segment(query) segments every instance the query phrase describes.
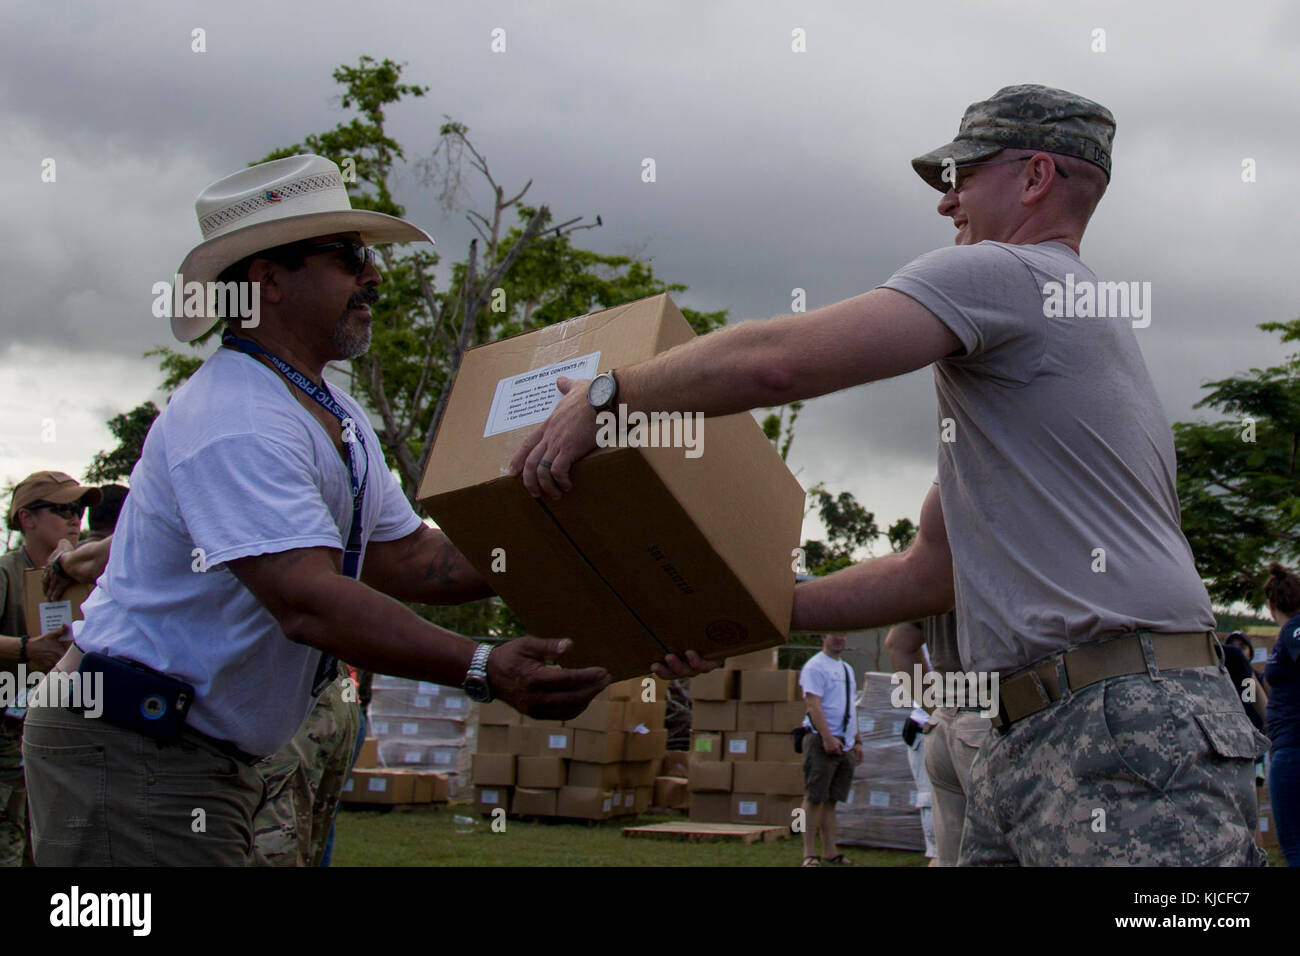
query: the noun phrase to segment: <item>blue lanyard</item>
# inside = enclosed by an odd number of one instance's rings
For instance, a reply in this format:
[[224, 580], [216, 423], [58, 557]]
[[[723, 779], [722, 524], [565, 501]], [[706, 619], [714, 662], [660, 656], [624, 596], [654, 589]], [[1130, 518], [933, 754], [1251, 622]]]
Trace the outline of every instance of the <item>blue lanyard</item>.
[[[365, 489], [368, 479], [368, 458], [363, 438], [347, 411], [333, 399], [324, 383], [318, 386], [286, 361], [269, 352], [252, 340], [238, 338], [227, 329], [222, 336], [223, 346], [250, 354], [264, 355], [286, 379], [338, 419], [344, 430], [344, 438], [348, 453], [347, 463], [353, 505], [351, 526], [343, 560], [343, 574], [355, 579], [359, 578], [362, 530], [362, 513]], [[323, 654], [314, 679], [312, 694], [316, 695], [336, 676], [338, 663], [337, 658]], [[359, 481], [357, 477], [355, 444], [360, 446], [362, 456], [367, 462], [367, 469]]]

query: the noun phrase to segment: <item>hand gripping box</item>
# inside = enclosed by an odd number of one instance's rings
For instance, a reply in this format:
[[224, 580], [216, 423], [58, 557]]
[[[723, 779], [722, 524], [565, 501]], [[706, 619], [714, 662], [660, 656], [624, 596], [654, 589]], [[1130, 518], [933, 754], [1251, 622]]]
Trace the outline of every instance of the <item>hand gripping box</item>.
[[559, 398], [553, 381], [561, 374], [578, 380], [642, 361], [695, 337], [691, 328], [666, 293], [469, 350], [462, 361], [418, 493], [420, 503], [533, 634], [545, 638], [571, 637], [575, 645], [562, 662], [569, 667], [604, 665], [616, 680], [644, 675], [653, 661], [691, 649], [714, 661], [785, 642], [795, 586], [790, 556], [800, 539], [805, 494], [750, 413], [706, 419], [700, 427], [694, 416], [655, 420], [655, 427], [627, 429], [628, 438], [653, 440], [657, 447], [599, 447], [573, 467], [574, 490], [558, 501], [531, 498], [519, 478], [502, 474], [511, 457]]

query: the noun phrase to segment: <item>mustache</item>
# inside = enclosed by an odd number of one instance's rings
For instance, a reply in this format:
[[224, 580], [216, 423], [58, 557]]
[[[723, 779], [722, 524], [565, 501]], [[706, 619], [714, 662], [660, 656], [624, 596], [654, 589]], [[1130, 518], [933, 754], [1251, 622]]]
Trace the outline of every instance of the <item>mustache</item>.
[[368, 288], [352, 295], [349, 299], [347, 305], [348, 309], [357, 308], [363, 306], [371, 306], [378, 302], [380, 298], [378, 291], [372, 288]]

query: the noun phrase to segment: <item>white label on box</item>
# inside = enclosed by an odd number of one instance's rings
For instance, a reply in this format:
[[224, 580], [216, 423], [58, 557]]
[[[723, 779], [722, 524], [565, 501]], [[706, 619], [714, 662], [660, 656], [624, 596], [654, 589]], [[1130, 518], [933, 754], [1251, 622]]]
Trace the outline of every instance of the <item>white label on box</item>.
[[42, 634], [56, 630], [72, 622], [71, 602], [67, 601], [43, 602], [39, 604], [39, 614], [40, 630]]
[[349, 793], [354, 791], [354, 781], [350, 776], [343, 788], [343, 792], [349, 792]]
[[445, 699], [445, 706], [447, 710], [460, 710], [464, 709], [465, 699], [461, 697], [448, 695]]
[[915, 790], [911, 790], [909, 793], [909, 805], [916, 808], [917, 804], [918, 792]]
[[734, 739], [729, 741], [728, 746], [729, 753], [736, 754], [743, 754], [747, 753], [747, 740], [743, 739]]
[[387, 782], [386, 778], [380, 777], [373, 777], [368, 780], [368, 790], [374, 792], [385, 792], [387, 788]]
[[418, 722], [403, 722], [401, 732], [403, 735], [414, 736], [418, 736], [419, 732], [419, 726]]
[[550, 734], [548, 737], [548, 747], [551, 749], [565, 749], [568, 745], [568, 736], [565, 734]]
[[845, 803], [851, 805], [853, 802], [854, 790], [851, 788], [846, 799]]
[[403, 762], [410, 764], [419, 763], [421, 760], [421, 755], [419, 751], [413, 751], [406, 751], [403, 756]]
[[756, 816], [758, 813], [758, 805], [757, 801], [740, 801], [738, 804], [738, 813], [742, 816]]
[[872, 717], [863, 717], [859, 719], [860, 730], [864, 733], [869, 733], [874, 731], [875, 723], [875, 719]]
[[389, 733], [389, 723], [385, 720], [373, 720], [370, 724], [370, 730], [373, 735], [385, 735]]
[[1258, 827], [1261, 832], [1269, 832], [1269, 821], [1267, 816], [1258, 816]]
[[481, 793], [481, 802], [487, 804], [494, 804], [500, 802], [498, 791], [494, 790], [483, 790]]
[[438, 696], [440, 692], [440, 686], [426, 681], [419, 681], [417, 687], [417, 693], [423, 695]]
[[869, 805], [876, 807], [888, 807], [890, 803], [890, 796], [888, 792], [872, 790], [869, 794]]
[[634, 794], [630, 792], [624, 795], [624, 806], [628, 808], [632, 808], [634, 801]]
[[438, 750], [434, 752], [434, 763], [439, 764], [450, 764], [452, 755], [446, 750]]
[[602, 804], [602, 812], [610, 812], [611, 808], [611, 800], [609, 797], [605, 797]]
[[413, 700], [413, 706], [424, 709], [431, 707], [431, 697], [427, 695], [417, 695]]
[[901, 735], [904, 723], [904, 720], [894, 721], [892, 733], [895, 737]]
[[594, 378], [599, 366], [600, 352], [594, 352], [505, 378], [498, 381], [483, 434], [484, 438], [504, 432], [540, 423], [546, 419], [561, 396], [554, 382], [561, 375], [574, 379], [587, 379]]

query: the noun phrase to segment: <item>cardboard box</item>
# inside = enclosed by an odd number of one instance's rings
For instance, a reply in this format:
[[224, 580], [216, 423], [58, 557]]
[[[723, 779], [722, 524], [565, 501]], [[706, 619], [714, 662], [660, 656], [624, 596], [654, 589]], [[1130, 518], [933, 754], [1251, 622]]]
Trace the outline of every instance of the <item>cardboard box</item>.
[[688, 787], [688, 778], [679, 776], [662, 776], [655, 778], [651, 805], [671, 809], [685, 809], [689, 806], [690, 798]]
[[770, 732], [777, 733], [786, 733], [801, 725], [808, 708], [801, 696], [797, 700], [784, 703], [774, 703], [770, 705], [772, 727]]
[[567, 773], [567, 786], [611, 790], [619, 786], [622, 775], [622, 766], [618, 764], [610, 764], [588, 763], [574, 760], [568, 762]]
[[717, 792], [730, 793], [732, 789], [733, 773], [733, 763], [723, 761], [713, 762], [704, 761], [691, 764], [688, 776], [688, 786], [691, 792]]
[[741, 700], [750, 701], [785, 702], [796, 700], [799, 695], [798, 680], [800, 672], [793, 670], [751, 670], [741, 672]]
[[[63, 623], [84, 620], [80, 607], [95, 585], [76, 583], [69, 586], [58, 602], [45, 602], [43, 583], [44, 568], [30, 568], [24, 570], [23, 583], [24, 607], [28, 637], [36, 637], [55, 629]], [[44, 613], [46, 626], [42, 630], [42, 613]]]
[[663, 754], [660, 769], [660, 775], [671, 777], [683, 777], [687, 774], [689, 763], [689, 753], [684, 751], [667, 751]]
[[719, 761], [723, 759], [723, 735], [719, 733], [714, 733], [691, 731], [691, 749], [689, 753], [689, 764], [692, 765], [698, 761]]
[[566, 786], [558, 791], [555, 815], [570, 818], [599, 820], [608, 818], [614, 814], [614, 794], [610, 791], [597, 788]]
[[509, 728], [505, 726], [490, 725], [488, 726], [480, 726], [478, 736], [476, 748], [477, 752], [488, 754], [504, 754], [512, 752], [509, 735]]
[[378, 740], [374, 737], [365, 737], [361, 750], [354, 765], [355, 767], [364, 768], [372, 768], [377, 767], [378, 761]]
[[573, 757], [574, 735], [580, 732], [560, 726], [558, 727], [527, 727], [523, 729], [529, 732], [529, 746], [527, 753], [534, 756], [559, 757]]
[[699, 701], [692, 704], [692, 729], [699, 731], [736, 731], [737, 711], [737, 701]]
[[804, 779], [802, 765], [795, 763], [752, 761], [735, 762], [733, 774], [733, 789], [737, 791], [761, 793], [770, 796], [802, 796], [804, 792]]
[[631, 807], [633, 814], [640, 814], [646, 812], [650, 806], [653, 794], [653, 786], [636, 787], [633, 792], [634, 798]]
[[471, 782], [477, 786], [513, 786], [516, 781], [516, 757], [512, 755], [504, 755], [475, 753], [472, 758]]
[[690, 802], [688, 818], [693, 821], [708, 822], [730, 822], [731, 810], [731, 795], [726, 793], [698, 792], [690, 794]]
[[735, 699], [739, 696], [738, 692], [740, 671], [726, 668], [718, 669], [691, 679], [689, 686], [691, 701], [721, 701]]
[[635, 761], [652, 760], [663, 755], [666, 751], [668, 735], [666, 730], [661, 729], [645, 734], [629, 733], [625, 735], [625, 744], [623, 760], [631, 762]]
[[410, 802], [415, 804], [444, 803], [449, 801], [450, 785], [449, 778], [444, 774], [432, 771], [420, 770], [404, 770], [396, 769], [388, 772], [408, 774], [412, 779], [412, 794]]
[[767, 669], [777, 669], [777, 648], [756, 650], [752, 652], [726, 658], [724, 664], [726, 668], [742, 670]]
[[628, 735], [621, 731], [587, 730], [574, 730], [570, 754], [574, 760], [588, 763], [605, 764], [617, 763], [623, 759], [625, 740]]
[[758, 733], [754, 759], [764, 762], [792, 762], [802, 764], [803, 756], [794, 751], [793, 738], [790, 732], [782, 733]]
[[615, 730], [623, 730], [626, 700], [594, 700], [580, 716], [563, 723], [568, 728], [596, 731]]
[[763, 794], [735, 792], [731, 796], [729, 807], [730, 813], [730, 822], [741, 824], [764, 825], [767, 819], [766, 808], [767, 799]]
[[626, 762], [619, 764], [619, 786], [624, 789], [629, 789], [652, 786], [656, 774], [654, 762], [648, 760], [636, 762]]
[[737, 716], [737, 730], [742, 731], [765, 732], [773, 732], [772, 719], [772, 710], [773, 704], [764, 702], [743, 702], [738, 703]]
[[638, 727], [643, 727], [651, 730], [663, 727], [665, 723], [667, 698], [661, 698], [655, 701], [649, 701], [633, 700], [625, 702], [625, 706], [622, 729], [632, 730]]
[[791, 796], [765, 796], [764, 799], [766, 803], [763, 822], [769, 825], [790, 827], [796, 818], [793, 812], [801, 808], [803, 798]]
[[512, 801], [512, 813], [527, 816], [556, 816], [558, 790], [515, 787]]
[[[749, 412], [706, 420], [707, 445], [687, 449], [680, 430], [676, 447], [602, 447], [573, 465], [573, 489], [558, 501], [531, 498], [519, 478], [501, 474], [504, 466], [560, 396], [552, 383], [559, 374], [580, 378], [641, 361], [693, 338], [695, 334], [666, 293], [469, 350], [463, 358], [418, 491], [418, 499], [441, 528], [512, 609], [528, 632], [542, 638], [570, 637], [575, 644], [564, 660], [568, 667], [605, 666], [616, 680], [645, 674], [651, 662], [692, 649], [711, 660], [785, 643], [795, 582], [788, 555], [800, 542], [805, 494]], [[494, 548], [509, 554], [508, 571], [492, 573]], [[583, 614], [574, 615], [574, 595], [581, 595]]]
[[509, 812], [513, 788], [507, 787], [475, 787], [475, 808], [481, 814], [491, 814], [494, 810], [499, 808]]
[[731, 761], [752, 761], [756, 759], [756, 752], [757, 734], [752, 731], [737, 731], [724, 734], [724, 759]]
[[669, 686], [669, 682], [648, 674], [642, 676], [614, 682], [609, 685], [596, 696], [594, 700], [641, 700], [649, 696], [654, 701], [666, 700]]
[[516, 759], [515, 782], [517, 786], [535, 789], [558, 789], [566, 784], [566, 761], [559, 757], [545, 757], [521, 756]]
[[479, 705], [479, 726], [491, 725], [496, 726], [520, 725], [522, 715], [508, 704], [500, 700], [494, 700]]
[[408, 804], [413, 802], [414, 788], [414, 775], [398, 771], [354, 769], [349, 779], [344, 786], [343, 801], [349, 803], [384, 804]]

